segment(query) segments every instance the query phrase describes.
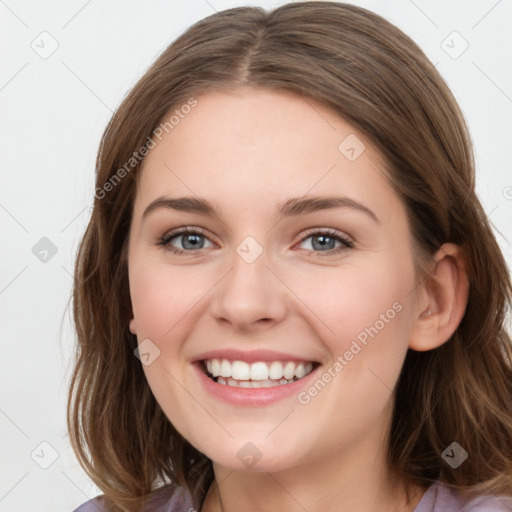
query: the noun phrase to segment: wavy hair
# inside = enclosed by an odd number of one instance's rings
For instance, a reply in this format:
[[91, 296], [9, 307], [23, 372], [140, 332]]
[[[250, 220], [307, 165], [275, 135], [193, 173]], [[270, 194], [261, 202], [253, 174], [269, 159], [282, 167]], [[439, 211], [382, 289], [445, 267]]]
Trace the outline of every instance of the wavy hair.
[[[475, 190], [475, 166], [471, 139], [462, 112], [442, 77], [422, 51], [407, 35], [383, 18], [363, 8], [338, 2], [290, 3], [267, 12], [261, 8], [243, 7], [221, 11], [195, 23], [167, 47], [123, 100], [104, 132], [96, 160], [96, 191], [92, 214], [76, 256], [73, 307], [77, 344], [67, 406], [68, 428], [72, 447], [82, 467], [103, 493], [112, 511], [138, 512], [159, 487], [178, 486], [203, 497], [213, 478], [212, 463], [173, 428], [152, 394], [139, 361], [133, 354], [138, 342], [128, 329], [131, 312], [127, 263], [127, 241], [141, 160], [133, 159], [172, 109], [209, 90], [249, 87], [291, 91], [322, 103], [359, 130], [382, 155], [388, 177], [405, 206], [418, 260], [424, 263], [447, 241], [464, 248], [470, 285], [466, 313], [452, 337], [437, 349], [424, 352], [408, 351], [397, 385], [388, 452], [389, 464], [402, 475], [425, 487], [437, 479], [466, 494], [485, 493], [512, 495], [512, 347], [506, 328], [512, 289], [508, 268]], [[440, 455], [455, 440], [470, 453], [468, 460], [453, 470]]]

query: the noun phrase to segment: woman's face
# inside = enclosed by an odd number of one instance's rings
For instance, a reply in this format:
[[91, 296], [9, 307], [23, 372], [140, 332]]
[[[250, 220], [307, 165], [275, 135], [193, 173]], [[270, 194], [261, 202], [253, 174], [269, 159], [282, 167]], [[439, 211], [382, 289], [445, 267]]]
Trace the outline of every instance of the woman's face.
[[129, 245], [129, 279], [134, 318], [129, 327], [137, 335], [144, 371], [157, 401], [178, 431], [217, 464], [228, 468], [276, 471], [315, 461], [334, 453], [374, 456], [386, 437], [391, 417], [393, 391], [407, 351], [409, 336], [419, 313], [415, 298], [415, 275], [410, 235], [404, 206], [385, 179], [375, 151], [357, 131], [324, 106], [290, 93], [245, 89], [238, 92], [209, 92], [196, 98], [197, 106], [179, 119], [145, 159], [134, 206]]

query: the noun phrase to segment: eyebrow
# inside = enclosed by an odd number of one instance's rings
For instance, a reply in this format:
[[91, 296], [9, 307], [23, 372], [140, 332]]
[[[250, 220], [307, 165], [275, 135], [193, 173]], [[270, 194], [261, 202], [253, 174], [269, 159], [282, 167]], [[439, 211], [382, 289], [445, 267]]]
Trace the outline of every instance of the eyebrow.
[[[350, 198], [339, 196], [302, 196], [304, 197], [292, 198], [278, 204], [276, 211], [278, 217], [282, 218], [287, 217], [291, 217], [323, 210], [337, 208], [350, 208], [363, 213], [370, 217], [375, 222], [379, 223], [379, 219], [374, 212], [362, 204]], [[162, 196], [157, 198], [148, 205], [144, 211], [142, 217], [143, 219], [156, 209], [165, 208], [179, 211], [195, 213], [206, 216], [218, 216], [218, 212], [214, 205], [205, 199], [191, 196], [185, 197], [171, 198]]]

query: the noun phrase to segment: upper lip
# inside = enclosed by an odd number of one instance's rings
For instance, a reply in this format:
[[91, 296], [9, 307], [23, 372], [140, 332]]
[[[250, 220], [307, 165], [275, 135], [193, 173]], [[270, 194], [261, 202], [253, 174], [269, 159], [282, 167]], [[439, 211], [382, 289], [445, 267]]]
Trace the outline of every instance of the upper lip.
[[213, 359], [226, 359], [232, 361], [259, 362], [286, 361], [295, 361], [300, 362], [304, 361], [309, 362], [316, 362], [315, 360], [307, 357], [281, 352], [270, 350], [259, 350], [243, 351], [239, 349], [227, 349], [218, 349], [205, 352], [195, 357], [194, 362]]

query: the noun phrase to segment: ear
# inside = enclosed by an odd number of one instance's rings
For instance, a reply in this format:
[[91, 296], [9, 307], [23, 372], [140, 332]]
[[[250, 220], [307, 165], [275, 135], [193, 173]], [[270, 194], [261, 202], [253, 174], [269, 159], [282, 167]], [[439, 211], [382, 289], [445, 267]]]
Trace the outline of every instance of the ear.
[[458, 327], [465, 313], [469, 292], [469, 282], [464, 254], [461, 247], [447, 242], [434, 255], [434, 268], [424, 279], [419, 292], [418, 308], [416, 312], [418, 316], [414, 323], [409, 345], [411, 349], [418, 351], [426, 351], [439, 347], [449, 339]]
[[132, 318], [129, 323], [129, 327], [132, 334], [136, 334], [136, 323], [134, 318]]

